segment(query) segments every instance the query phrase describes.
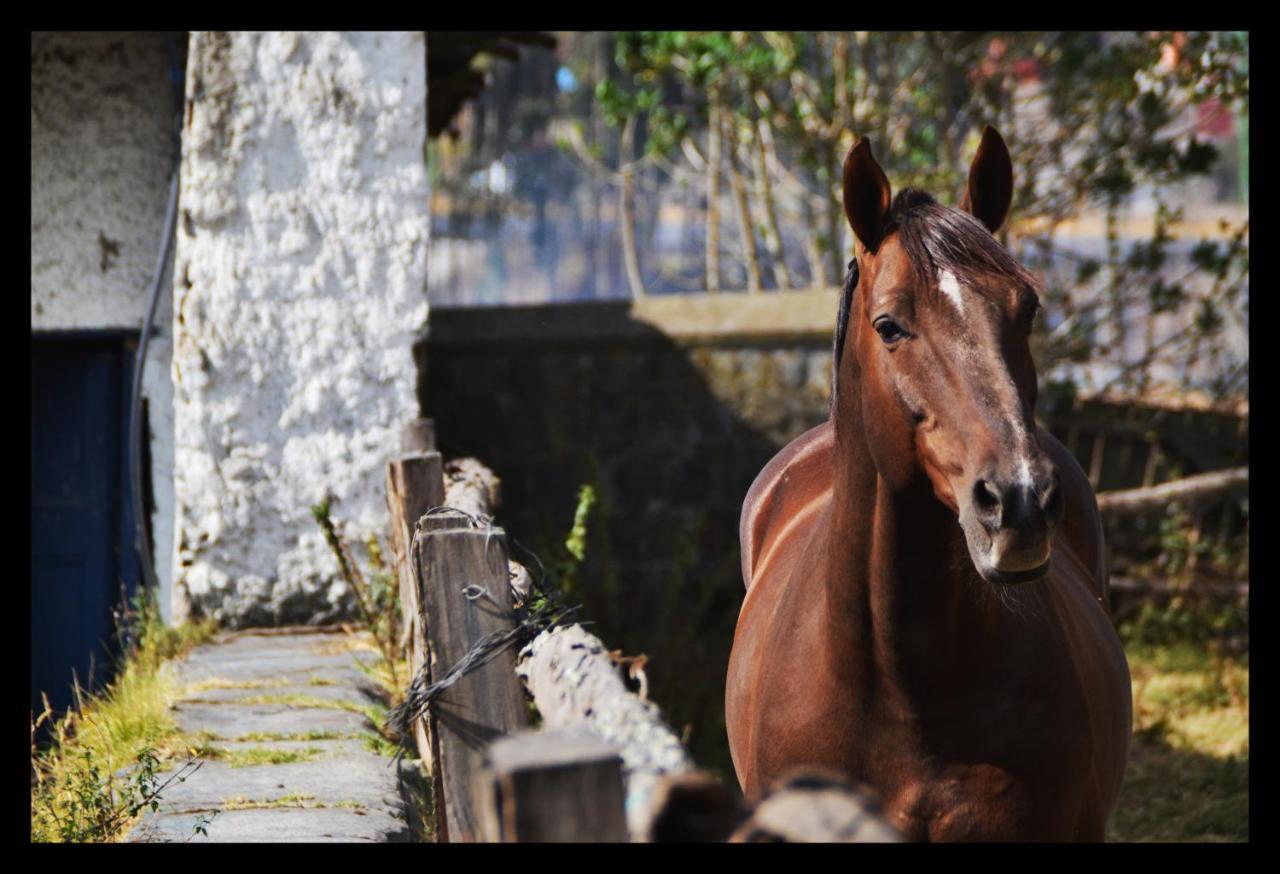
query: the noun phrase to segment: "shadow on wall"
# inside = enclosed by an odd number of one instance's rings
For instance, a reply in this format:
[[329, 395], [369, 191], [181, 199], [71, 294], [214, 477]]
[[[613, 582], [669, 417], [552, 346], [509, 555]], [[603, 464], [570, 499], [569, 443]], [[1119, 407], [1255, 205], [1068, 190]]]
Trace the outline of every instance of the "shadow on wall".
[[[732, 333], [715, 340], [676, 342], [663, 330], [636, 318], [630, 302], [489, 309], [433, 309], [428, 339], [417, 348], [422, 409], [436, 420], [440, 445], [446, 457], [475, 456], [494, 468], [503, 481], [502, 523], [513, 538], [546, 560], [560, 553], [571, 526], [580, 485], [592, 484], [599, 498], [589, 522], [586, 555], [572, 593], [604, 642], [629, 654], [647, 653], [651, 698], [662, 706], [675, 730], [686, 730], [694, 759], [735, 784], [724, 728], [723, 693], [728, 656], [743, 594], [737, 528], [743, 498], [759, 470], [789, 438], [824, 419], [830, 366], [829, 338], [770, 338], [758, 331]], [[834, 323], [834, 293], [828, 318]]]

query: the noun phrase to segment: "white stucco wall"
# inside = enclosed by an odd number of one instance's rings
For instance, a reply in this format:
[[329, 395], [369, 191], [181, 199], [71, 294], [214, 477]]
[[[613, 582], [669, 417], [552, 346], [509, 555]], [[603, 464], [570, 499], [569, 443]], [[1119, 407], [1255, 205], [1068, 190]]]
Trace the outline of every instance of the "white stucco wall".
[[426, 90], [425, 42], [423, 33], [191, 34], [174, 293], [175, 483], [178, 538], [175, 573], [178, 611], [214, 616], [231, 626], [327, 621], [350, 614], [353, 601], [308, 509], [328, 491], [352, 541], [387, 530], [383, 472], [404, 421], [418, 415], [411, 344], [426, 320], [427, 184], [424, 161]]
[[[175, 129], [178, 121], [164, 37], [159, 33], [34, 33], [31, 38], [31, 326], [33, 332], [141, 329], [161, 239], [170, 179], [177, 160]], [[165, 278], [142, 382], [149, 410], [154, 510], [152, 521], [153, 548], [163, 610], [169, 606], [173, 548], [173, 408], [170, 376], [171, 300]]]

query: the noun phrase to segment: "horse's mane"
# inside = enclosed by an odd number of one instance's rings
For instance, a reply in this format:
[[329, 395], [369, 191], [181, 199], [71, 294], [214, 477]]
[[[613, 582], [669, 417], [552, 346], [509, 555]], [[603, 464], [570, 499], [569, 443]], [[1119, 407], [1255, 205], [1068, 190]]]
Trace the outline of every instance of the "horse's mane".
[[[1016, 261], [977, 218], [962, 210], [941, 205], [928, 192], [908, 187], [894, 196], [882, 240], [895, 231], [922, 288], [928, 293], [936, 292], [939, 272], [951, 272], [958, 281], [977, 292], [993, 297], [1006, 295], [1009, 282], [1039, 289], [1039, 280]], [[860, 279], [856, 258], [850, 262], [842, 291], [833, 345], [833, 374], [829, 408], [834, 413], [842, 352], [854, 293]]]

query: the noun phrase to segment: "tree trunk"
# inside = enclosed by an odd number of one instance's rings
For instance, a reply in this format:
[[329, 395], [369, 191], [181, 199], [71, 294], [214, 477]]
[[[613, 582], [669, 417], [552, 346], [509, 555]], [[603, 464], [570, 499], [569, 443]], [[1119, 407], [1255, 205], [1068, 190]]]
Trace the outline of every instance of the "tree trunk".
[[706, 244], [706, 285], [708, 293], [716, 293], [719, 289], [719, 208], [721, 151], [719, 123], [719, 95], [713, 90], [709, 92], [709, 111], [707, 169], [707, 221]]
[[740, 164], [738, 152], [739, 143], [737, 125], [737, 121], [732, 112], [724, 111], [721, 116], [728, 156], [730, 183], [737, 207], [747, 269], [748, 292], [759, 293], [762, 287], [759, 254], [756, 244], [747, 191]]
[[817, 230], [818, 222], [813, 203], [808, 191], [804, 191], [801, 197], [802, 208], [804, 217], [804, 226], [807, 231], [805, 250], [811, 277], [811, 285], [815, 288], [825, 287], [830, 284], [826, 275], [826, 260], [823, 255], [820, 243], [820, 234]]
[[769, 137], [767, 120], [761, 118], [756, 121], [755, 134], [762, 195], [766, 219], [766, 242], [774, 267], [775, 281], [780, 291], [792, 288], [792, 280], [786, 264], [776, 211], [776, 206], [769, 166], [768, 154], [770, 150], [766, 141]]
[[628, 282], [634, 299], [642, 299], [647, 296], [639, 268], [635, 226], [635, 189], [633, 151], [636, 117], [632, 115], [627, 118], [622, 131], [620, 149], [621, 153], [620, 170], [619, 209], [624, 259]]
[[827, 258], [831, 271], [831, 285], [839, 285], [845, 266], [845, 253], [841, 244], [842, 223], [844, 219], [839, 196], [836, 192], [835, 180], [841, 177], [840, 162], [836, 154], [835, 143], [825, 143], [822, 152], [825, 165], [828, 169], [827, 184], [824, 191], [826, 207], [827, 233], [829, 244]]

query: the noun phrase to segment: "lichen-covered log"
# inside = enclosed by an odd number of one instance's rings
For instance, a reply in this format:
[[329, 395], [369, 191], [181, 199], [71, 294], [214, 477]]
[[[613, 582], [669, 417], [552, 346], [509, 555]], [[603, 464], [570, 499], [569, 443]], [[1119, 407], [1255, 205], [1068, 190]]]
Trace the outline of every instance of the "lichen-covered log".
[[648, 834], [655, 792], [661, 778], [690, 771], [694, 767], [680, 741], [663, 720], [657, 706], [628, 691], [603, 642], [576, 624], [543, 632], [521, 651], [516, 671], [523, 679], [547, 728], [585, 727], [621, 750], [627, 793], [626, 811], [629, 830], [636, 839]]
[[750, 816], [730, 838], [730, 842], [901, 842], [901, 834], [880, 817], [880, 804], [867, 790], [850, 785], [834, 774], [800, 773], [785, 782], [756, 806]]
[[445, 506], [464, 511], [473, 515], [492, 516], [500, 504], [500, 480], [492, 470], [474, 458], [448, 460], [444, 468], [445, 490]]

